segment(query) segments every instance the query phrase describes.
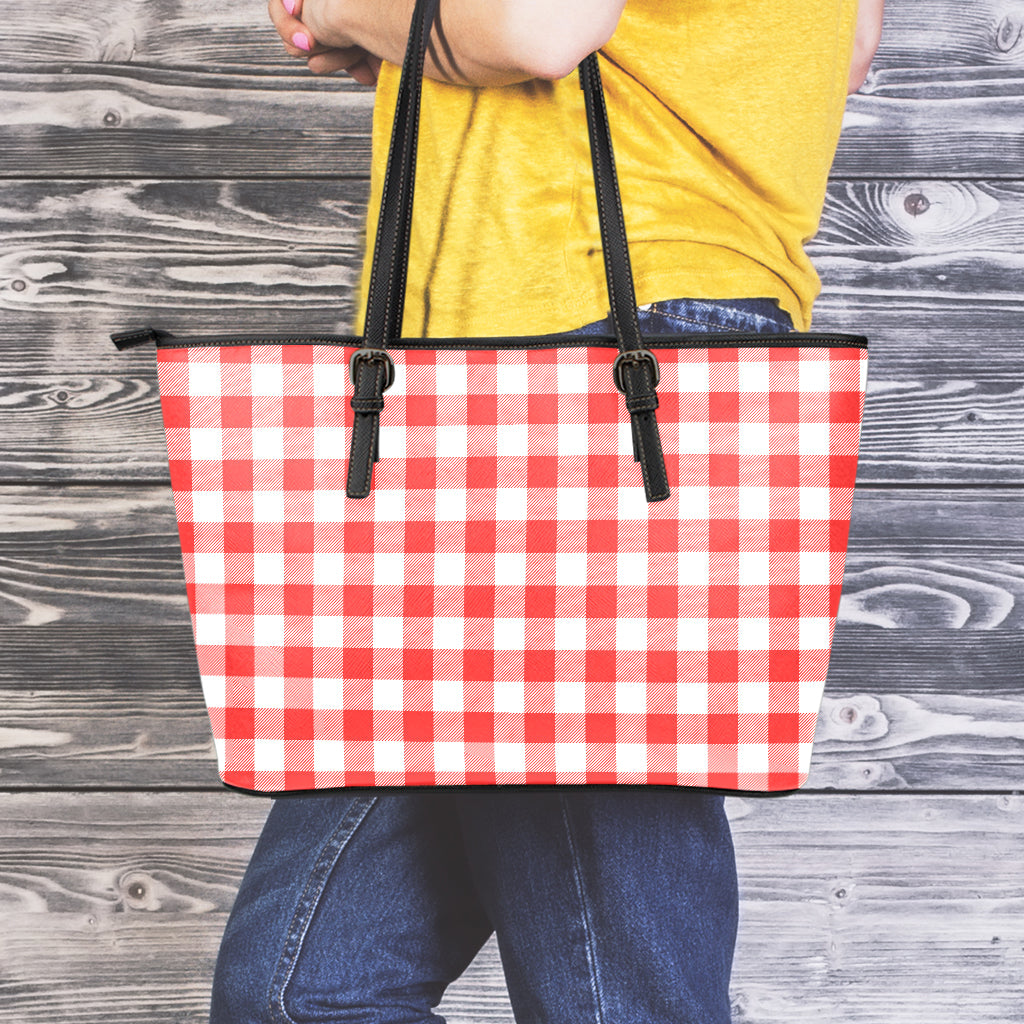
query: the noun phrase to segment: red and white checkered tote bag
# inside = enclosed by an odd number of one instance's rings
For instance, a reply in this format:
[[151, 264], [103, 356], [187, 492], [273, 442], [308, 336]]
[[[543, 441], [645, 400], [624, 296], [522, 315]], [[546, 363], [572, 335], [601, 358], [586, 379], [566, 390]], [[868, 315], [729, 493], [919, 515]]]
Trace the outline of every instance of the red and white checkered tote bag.
[[168, 452], [199, 664], [223, 781], [262, 792], [347, 786], [542, 783], [644, 783], [754, 790], [793, 789], [805, 780], [843, 576], [866, 370], [865, 339], [838, 335], [688, 335], [640, 338], [596, 57], [582, 64], [616, 337], [445, 340], [399, 339], [423, 49], [437, 0], [418, 7], [402, 81], [364, 337], [178, 339], [151, 329], [116, 336], [121, 347], [155, 339]]

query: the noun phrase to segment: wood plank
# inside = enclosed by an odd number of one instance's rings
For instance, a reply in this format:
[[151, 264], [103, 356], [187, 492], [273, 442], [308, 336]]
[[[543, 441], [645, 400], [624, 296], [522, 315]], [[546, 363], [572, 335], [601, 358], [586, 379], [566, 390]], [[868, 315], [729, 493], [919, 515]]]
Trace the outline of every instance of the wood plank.
[[731, 813], [745, 900], [741, 913], [742, 931], [734, 988], [734, 1021], [926, 1021], [945, 1024], [962, 1021], [966, 1006], [972, 1019], [1014, 1020], [1024, 975], [1024, 947], [1019, 929], [1024, 885], [1022, 850], [1017, 834], [1024, 809], [1021, 798], [917, 797], [802, 798], [733, 802]]
[[65, 67], [38, 64], [0, 73], [0, 124], [4, 127], [5, 145], [0, 152], [0, 175], [23, 177], [29, 167], [44, 177], [119, 176], [167, 177], [169, 168], [177, 178], [246, 177], [366, 177], [369, 169], [369, 133], [373, 94], [344, 78], [319, 78], [298, 70], [277, 74], [225, 74], [208, 71], [173, 71], [114, 63]]
[[1024, 187], [1019, 182], [918, 180], [904, 183], [833, 182], [818, 237], [808, 249], [832, 294], [864, 292], [896, 299], [908, 295], [918, 302], [974, 294], [995, 302], [1019, 302], [1019, 289], [1013, 286], [1024, 268], [1021, 240], [1024, 233]]
[[[972, 178], [988, 175], [981, 167], [1003, 166], [993, 173], [1019, 177], [1011, 165], [1020, 166], [1021, 138], [1020, 105], [1012, 101], [989, 106], [996, 97], [1016, 94], [1024, 85], [1021, 67], [1023, 15], [1016, 0], [978, 0], [967, 5], [954, 0], [890, 0], [886, 3], [882, 40], [867, 81], [858, 95], [850, 98], [834, 167], [839, 176], [901, 177], [896, 167], [929, 167], [928, 174]], [[1004, 164], [994, 152], [1003, 148], [1010, 159]], [[987, 112], [1001, 105], [1002, 113], [992, 117]]]
[[[0, 488], [0, 610], [0, 624], [42, 626], [50, 623], [118, 625], [178, 625], [188, 622], [172, 499], [168, 488], [20, 487]], [[928, 489], [857, 490], [847, 567], [844, 617], [876, 626], [1020, 629], [1024, 618], [1024, 534], [1019, 530], [1024, 491], [1017, 489]]]
[[[222, 0], [213, 11], [199, 0], [149, 0], [142, 6], [132, 0], [110, 0], [98, 9], [87, 0], [39, 0], [30, 8], [12, 7], [5, 20], [5, 33], [0, 39], [0, 63], [21, 64], [37, 53], [49, 60], [76, 63], [132, 62], [164, 67], [295, 67], [295, 62], [286, 56], [267, 18], [256, 17], [250, 0]], [[1022, 18], [1015, 0], [975, 0], [969, 5], [953, 0], [888, 0], [883, 37], [876, 64], [885, 68], [936, 68], [1004, 65], [1019, 56]]]
[[[315, 78], [297, 67], [276, 74], [169, 69], [111, 61], [93, 64], [24, 64], [0, 75], [0, 124], [5, 124], [6, 145], [0, 153], [0, 175], [23, 175], [26, 168], [38, 168], [40, 176], [167, 176], [169, 166], [178, 178], [210, 177], [212, 168], [223, 177], [364, 176], [368, 169], [369, 109], [373, 94], [340, 77]], [[979, 68], [877, 69], [861, 92], [849, 100], [834, 167], [835, 176], [898, 178], [927, 176], [1018, 177], [1024, 145], [1021, 99], [1024, 77], [1017, 67], [995, 65]]]
[[[1024, 970], [1024, 801], [1019, 797], [802, 794], [782, 799], [729, 799], [743, 899], [733, 990], [734, 1020], [764, 1023], [823, 1020], [872, 1024], [959, 1024], [965, 1004], [981, 1024], [1015, 1020]], [[229, 904], [267, 806], [266, 801], [225, 792], [213, 794], [0, 794], [0, 890], [6, 928], [0, 936], [5, 975], [0, 1007], [21, 1024], [58, 1020], [111, 1024], [198, 1024], [204, 1017], [215, 949]], [[490, 944], [441, 1005], [452, 1024], [510, 1024], [495, 947]]]
[[198, 1023], [205, 1020], [213, 958], [239, 879], [269, 804], [226, 792], [215, 796], [155, 797], [150, 794], [124, 794], [114, 797], [55, 794], [0, 798], [4, 806], [0, 859], [0, 898], [5, 924], [0, 940], [5, 982], [0, 988], [0, 1016], [20, 1024], [36, 1021]]
[[973, 0], [969, 5], [955, 0], [890, 0], [886, 3], [882, 40], [875, 63], [879, 68], [931, 68], [939, 81], [942, 77], [938, 69], [1018, 66], [1022, 63], [1024, 14], [1017, 0]]
[[[166, 480], [165, 457], [151, 352], [114, 355], [106, 336], [111, 329], [151, 321], [182, 334], [246, 330], [335, 331], [348, 329], [365, 194], [362, 182], [45, 182], [8, 182], [0, 192], [0, 233], [8, 239], [5, 269], [11, 281], [0, 300], [10, 319], [0, 351], [19, 364], [19, 372], [0, 383], [0, 401], [11, 419], [0, 474], [6, 480]], [[871, 380], [865, 420], [861, 477], [864, 482], [1020, 482], [1024, 466], [1024, 393], [1019, 374], [1020, 273], [1024, 268], [1024, 184], [919, 182], [906, 184], [834, 183], [815, 255], [824, 272], [826, 292], [816, 322], [822, 327], [863, 329], [872, 335]]]
[[5, 33], [0, 39], [0, 63], [24, 64], [27, 56], [37, 54], [49, 61], [76, 63], [133, 63], [163, 67], [182, 68], [237, 67], [294, 68], [297, 62], [287, 56], [264, 10], [246, 0], [223, 0], [213, 9], [196, 0], [149, 0], [141, 5], [130, 0], [111, 0], [100, 9], [86, 0], [38, 0], [33, 18], [27, 11], [12, 9], [5, 21]]
[[[171, 503], [167, 489], [45, 488], [6, 488], [0, 494], [5, 540], [0, 541], [0, 589], [5, 665], [0, 671], [0, 700], [8, 710], [0, 737], [0, 785], [204, 786], [213, 782], [209, 741], [199, 694]], [[845, 586], [812, 784], [824, 788], [1006, 789], [1024, 783], [1024, 574], [1022, 570], [1021, 491], [936, 490], [858, 491]]]
[[56, 625], [41, 628], [0, 628], [0, 705], [5, 707], [0, 732], [0, 786], [6, 789], [78, 787], [185, 789], [219, 787], [214, 751], [196, 664], [191, 628], [187, 625], [137, 628]]
[[[0, 627], [0, 703], [5, 710], [0, 732], [0, 785], [7, 790], [70, 787], [201, 789], [219, 785], [189, 626], [123, 628], [56, 624], [42, 628]], [[928, 628], [878, 629], [841, 621], [837, 628], [827, 690], [819, 719], [809, 789], [998, 791], [1024, 787], [1024, 638], [1022, 631]]]
[[[885, 351], [876, 345], [872, 351], [869, 390], [865, 407], [858, 478], [862, 485], [908, 483], [957, 484], [1017, 484], [1024, 481], [1024, 387], [1015, 371], [963, 365], [964, 374], [953, 377], [922, 367], [922, 373], [886, 376]], [[120, 356], [110, 353], [108, 373], [20, 374], [0, 381], [0, 403], [5, 415], [5, 445], [0, 457], [0, 478], [8, 482], [132, 482], [147, 485], [167, 481], [166, 452], [152, 352]]]
[[0, 488], [0, 581], [0, 623], [39, 625], [57, 621], [120, 625], [184, 623], [188, 622], [173, 501], [169, 488], [128, 488], [72, 488], [51, 491], [28, 488]]
[[245, 311], [251, 329], [253, 318], [273, 309], [295, 311], [307, 308], [326, 316], [326, 325], [337, 326], [339, 303], [349, 300], [360, 264], [367, 188], [364, 181], [289, 181], [105, 182], [5, 182], [0, 189], [0, 226], [4, 239], [4, 276], [11, 279], [0, 308], [54, 315], [81, 315], [86, 307], [100, 312], [110, 326], [170, 314], [166, 328], [175, 330], [174, 314], [205, 312], [209, 330], [219, 330], [218, 316], [225, 307]]
[[965, 177], [1018, 177], [1024, 150], [1024, 121], [1019, 101], [1024, 85], [1024, 76], [1018, 68], [985, 68], [873, 71], [861, 92], [848, 100], [832, 172], [837, 176], [892, 178], [928, 176]]
[[[871, 380], [894, 378], [909, 387], [922, 372], [956, 380], [989, 374], [1012, 381], [1021, 364], [1020, 352], [1024, 337], [1024, 300], [994, 302], [965, 295], [936, 298], [906, 294], [898, 299], [861, 292], [832, 292], [827, 282], [815, 308], [814, 329], [866, 333], [871, 339]], [[155, 317], [147, 317], [145, 308], [126, 318], [109, 306], [30, 307], [2, 306], [5, 330], [0, 338], [0, 359], [18, 366], [24, 375], [73, 381], [69, 368], [81, 375], [110, 375], [112, 366], [129, 366], [131, 381], [141, 377], [151, 385], [156, 381], [152, 350], [138, 349], [116, 355], [108, 337], [112, 331], [151, 320], [184, 336], [211, 332], [244, 333], [248, 331], [306, 333], [349, 328], [351, 307], [346, 297], [328, 295], [317, 303], [298, 301], [267, 302], [253, 313], [241, 303], [231, 305], [229, 299], [214, 310], [173, 307]], [[13, 386], [9, 376], [3, 386]]]
[[[17, 181], [6, 181], [0, 191], [0, 231], [5, 240], [2, 269], [8, 282], [0, 307], [13, 313], [80, 314], [89, 306], [116, 322], [162, 314], [168, 330], [178, 330], [178, 321], [206, 311], [207, 331], [224, 330], [217, 317], [244, 309], [251, 329], [254, 315], [281, 307], [323, 317], [316, 330], [331, 329], [339, 320], [338, 302], [350, 296], [361, 259], [366, 190], [364, 181]], [[949, 304], [966, 299], [1020, 305], [1019, 282], [1024, 263], [1024, 182], [915, 180], [904, 182], [832, 181], [818, 237], [808, 249], [824, 275], [827, 296], [861, 295], [912, 302]]]
[[[176, 174], [204, 177], [213, 165], [227, 175], [308, 173], [329, 175], [338, 169], [338, 155], [324, 161], [324, 149], [337, 137], [337, 107], [308, 102], [309, 94], [347, 92], [343, 107], [368, 103], [371, 94], [341, 79], [315, 79], [285, 55], [270, 24], [241, 0], [227, 0], [213, 12], [196, 0], [139, 4], [118, 0], [96, 12], [83, 0], [46, 0], [40, 5], [10, 11], [0, 46], [0, 59], [11, 69], [0, 87], [0, 109], [8, 111], [9, 143], [0, 154], [0, 168], [11, 174], [24, 167], [59, 168], [59, 174], [151, 173], [166, 166], [165, 154], [173, 150]], [[968, 5], [949, 0], [889, 1], [881, 49], [863, 93], [852, 99], [835, 169], [839, 175], [901, 176], [926, 174], [1017, 175], [1020, 164], [1021, 17], [1015, 0], [978, 0]], [[365, 132], [361, 141], [349, 140], [340, 156], [343, 173], [366, 173]], [[249, 117], [257, 118], [255, 134], [244, 130]], [[201, 121], [188, 132], [182, 118]], [[258, 94], [238, 103], [241, 90]], [[25, 59], [38, 53], [46, 62]]]

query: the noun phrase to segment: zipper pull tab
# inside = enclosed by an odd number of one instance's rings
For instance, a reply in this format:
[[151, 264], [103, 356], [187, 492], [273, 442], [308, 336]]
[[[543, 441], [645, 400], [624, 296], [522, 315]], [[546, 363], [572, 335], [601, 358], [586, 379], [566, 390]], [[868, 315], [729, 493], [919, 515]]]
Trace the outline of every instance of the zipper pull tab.
[[162, 331], [149, 327], [140, 329], [111, 334], [111, 340], [119, 351], [140, 346], [151, 342], [158, 345], [162, 340], [174, 337], [168, 332]]

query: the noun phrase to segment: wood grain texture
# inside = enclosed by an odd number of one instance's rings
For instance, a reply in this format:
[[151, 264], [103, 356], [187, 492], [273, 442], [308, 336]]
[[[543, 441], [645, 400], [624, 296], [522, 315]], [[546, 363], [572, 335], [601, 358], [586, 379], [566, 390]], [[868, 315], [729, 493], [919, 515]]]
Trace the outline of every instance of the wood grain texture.
[[878, 67], [932, 69], [937, 80], [941, 80], [941, 69], [990, 67], [995, 68], [1024, 68], [1024, 11], [1019, 0], [973, 0], [969, 5], [956, 0], [896, 0], [889, 0], [885, 7], [883, 36], [876, 61]]
[[[165, 67], [259, 67], [269, 72], [277, 66], [294, 68], [298, 64], [286, 55], [261, 6], [251, 0], [222, 0], [214, 11], [200, 0], [110, 0], [99, 9], [88, 0], [39, 0], [30, 8], [12, 7], [5, 18], [5, 31], [0, 40], [0, 63], [15, 64], [44, 60], [74, 63], [134, 62]], [[885, 11], [885, 29], [876, 64], [888, 68], [1024, 67], [1024, 17], [1018, 0], [973, 0], [968, 6], [957, 0], [919, 0], [897, 3], [890, 0]]]
[[[741, 924], [733, 986], [733, 1020], [745, 1024], [825, 1020], [888, 1024], [960, 1024], [963, 1006], [970, 1003], [972, 1020], [1000, 1024], [1014, 1020], [1024, 974], [1024, 801], [1016, 796], [799, 795], [788, 798], [727, 800], [736, 843], [742, 894]], [[5, 1011], [19, 1023], [101, 1019], [110, 1024], [199, 1024], [205, 1009], [216, 945], [241, 872], [268, 806], [265, 800], [225, 792], [206, 794], [0, 794], [0, 901], [6, 926], [0, 934]], [[452, 1024], [511, 1024], [495, 947], [490, 943], [468, 972], [449, 992], [441, 1008]]]
[[[989, 374], [1013, 384], [1020, 376], [1020, 354], [1024, 336], [1024, 300], [995, 303], [965, 295], [936, 299], [905, 294], [897, 297], [859, 292], [834, 293], [827, 287], [815, 306], [814, 329], [865, 333], [871, 338], [871, 378], [898, 377], [903, 383], [930, 376], [962, 380]], [[6, 384], [21, 377], [75, 378], [69, 374], [111, 376], [111, 362], [131, 379], [140, 377], [156, 384], [153, 350], [137, 349], [115, 354], [108, 336], [116, 329], [146, 322], [145, 308], [132, 313], [128, 321], [116, 308], [95, 306], [16, 308], [8, 302], [2, 309], [4, 331], [0, 339], [0, 358], [9, 372], [2, 378]], [[318, 304], [295, 301], [268, 302], [254, 313], [241, 304], [226, 302], [214, 309], [171, 308], [158, 314], [160, 326], [173, 326], [176, 333], [196, 335], [213, 330], [239, 334], [257, 328], [271, 332], [305, 333], [349, 328], [352, 310], [348, 302], [331, 293]]]
[[[5, 446], [0, 455], [0, 477], [10, 482], [76, 482], [153, 484], [167, 480], [166, 452], [152, 352], [137, 356], [109, 354], [110, 372], [25, 375], [0, 379], [0, 410], [5, 420]], [[884, 367], [875, 370], [884, 357], [876, 346], [872, 355], [870, 380], [861, 439], [860, 481], [863, 485], [908, 483], [961, 484], [1018, 484], [1024, 482], [1024, 379], [1018, 373], [964, 366], [966, 374], [956, 377], [927, 372], [884, 379]]]
[[125, 488], [121, 491], [89, 488], [69, 488], [65, 491], [11, 487], [0, 490], [0, 622], [39, 625], [61, 621], [130, 626], [140, 622], [159, 624], [187, 622], [176, 521], [169, 489]]
[[[45, 169], [40, 176], [114, 176], [166, 177], [170, 166], [176, 178], [364, 176], [368, 173], [368, 116], [372, 94], [336, 77], [321, 79], [289, 69], [279, 74], [226, 72], [203, 68], [184, 70], [116, 62], [93, 64], [25, 64], [0, 74], [0, 121], [7, 143], [0, 151], [0, 175], [24, 175], [26, 167]], [[874, 70], [860, 94], [850, 98], [833, 170], [837, 177], [1019, 177], [1024, 141], [1021, 100], [1024, 77], [1017, 67]]]
[[[168, 487], [111, 488], [80, 486], [57, 489], [12, 486], [0, 489], [0, 624], [40, 626], [55, 622], [116, 626], [183, 624], [188, 622], [172, 498]], [[1022, 489], [928, 489], [856, 491], [842, 618], [877, 626], [1020, 629], [1024, 620], [1023, 533], [1019, 530], [1024, 493]]]
[[[328, 329], [350, 316], [349, 300], [361, 257], [367, 184], [361, 181], [19, 181], [6, 181], [0, 189], [0, 309], [12, 314], [79, 315], [91, 309], [113, 320], [162, 314], [168, 329], [195, 328], [197, 314], [205, 313], [206, 330], [222, 331], [221, 317], [245, 312], [250, 330], [256, 314], [304, 309], [313, 330]], [[971, 301], [995, 306], [1020, 305], [1019, 281], [1024, 265], [1024, 184], [1019, 182], [914, 180], [902, 182], [832, 181], [820, 230], [810, 250], [824, 278], [826, 299], [834, 302], [848, 296], [907, 303], [909, 308]]]
[[0, 153], [0, 175], [25, 176], [29, 168], [47, 169], [41, 176], [134, 176], [195, 178], [264, 176], [365, 177], [369, 170], [369, 128], [373, 94], [342, 78], [319, 78], [293, 70], [280, 75], [241, 75], [202, 70], [179, 71], [124, 64], [64, 66], [34, 65], [0, 73], [0, 123], [6, 142]]
[[0, 628], [0, 704], [5, 708], [0, 729], [0, 786], [5, 789], [79, 787], [178, 789], [218, 786], [215, 757], [196, 664], [191, 628], [187, 625], [142, 628], [52, 625], [41, 629]]
[[213, 799], [200, 796], [159, 798], [149, 794], [128, 794], [113, 798], [50, 793], [0, 798], [3, 805], [0, 845], [0, 907], [5, 925], [0, 935], [0, 961], [4, 966], [0, 999], [5, 1019], [20, 1024], [47, 1021], [159, 1021], [194, 1024], [205, 1021], [213, 956], [244, 865], [268, 804], [224, 793]]
[[927, 176], [960, 177], [1018, 177], [1024, 148], [1024, 121], [1020, 101], [1024, 78], [1019, 68], [982, 68], [871, 71], [862, 90], [847, 102], [842, 132], [833, 167], [837, 176], [892, 178]]
[[[0, 731], [0, 788], [11, 790], [70, 787], [200, 789], [219, 785], [189, 626], [130, 628], [53, 624], [40, 628], [0, 627], [0, 703], [5, 709]], [[1024, 631], [926, 627], [879, 629], [841, 621], [837, 628], [825, 699], [821, 710], [808, 789], [1005, 791], [1024, 787]]]
[[[167, 488], [132, 488], [121, 494], [108, 488], [76, 487], [53, 492], [46, 488], [5, 488], [0, 509], [0, 611], [4, 616], [0, 697], [8, 711], [0, 733], [0, 785], [203, 786], [213, 782], [209, 738], [199, 693], [171, 501]], [[1024, 540], [1019, 527], [1024, 491], [858, 490], [844, 591], [811, 786], [822, 788], [1012, 789], [1024, 783]]]
[[[317, 79], [284, 54], [260, 0], [107, 0], [39, 0], [5, 9], [0, 48], [0, 432], [0, 1019], [16, 1024], [204, 1024], [215, 946], [268, 801], [219, 790], [186, 609], [151, 352], [112, 353], [108, 331], [150, 320], [182, 333], [347, 330], [361, 245], [373, 94], [342, 78]], [[734, 1024], [999, 1024], [1024, 1020], [1024, 805], [1024, 622], [1024, 327], [1024, 0], [888, 0], [883, 43], [862, 94], [850, 100], [820, 233], [811, 250], [825, 283], [814, 326], [871, 335], [871, 372], [860, 473], [859, 489], [839, 623], [808, 789], [789, 798], [730, 798], [743, 886], [743, 912], [733, 991]], [[491, 942], [444, 1000], [449, 1024], [512, 1024], [496, 949]]]
[[[898, 1021], [961, 1022], [968, 1006], [971, 1019], [1016, 1020], [1024, 971], [1024, 945], [1019, 927], [1024, 884], [1022, 849], [1018, 836], [1024, 808], [1020, 796], [947, 798], [919, 796], [889, 800], [867, 797], [731, 801], [731, 812], [745, 899], [741, 918], [744, 923], [734, 986], [734, 1021]], [[790, 985], [765, 987], [766, 964]]]
[[809, 250], [831, 293], [864, 291], [896, 298], [907, 295], [916, 300], [940, 300], [969, 295], [995, 303], [1017, 303], [1021, 299], [1018, 284], [1024, 265], [1024, 186], [1016, 182], [951, 182], [918, 180], [904, 183], [833, 182], [819, 233]]
[[168, 329], [175, 330], [174, 316], [205, 313], [209, 329], [217, 329], [217, 318], [225, 307], [245, 312], [250, 329], [256, 316], [265, 311], [310, 309], [336, 325], [342, 303], [346, 311], [360, 262], [366, 198], [366, 182], [144, 182], [19, 182], [5, 182], [0, 189], [0, 227], [4, 241], [0, 256], [0, 309], [16, 312], [79, 316], [93, 308], [111, 325], [143, 317], [169, 316]]
[[[18, 361], [20, 372], [0, 380], [0, 404], [8, 423], [0, 474], [5, 480], [156, 480], [167, 478], [152, 352], [114, 353], [106, 336], [111, 329], [148, 322], [185, 334], [284, 329], [294, 333], [349, 330], [350, 296], [360, 252], [365, 182], [42, 182], [20, 181], [0, 187], [0, 307], [10, 323], [0, 349]], [[826, 295], [815, 323], [824, 327], [864, 330], [872, 336], [871, 370], [862, 445], [862, 482], [1020, 482], [1024, 473], [1024, 384], [1016, 339], [1020, 332], [1019, 282], [1024, 266], [1024, 187], [1018, 183], [917, 181], [912, 183], [834, 182], [815, 253], [825, 279]]]
[[215, 9], [197, 0], [148, 0], [143, 4], [128, 0], [111, 0], [100, 8], [86, 0], [38, 0], [34, 18], [14, 8], [5, 20], [5, 32], [0, 41], [0, 62], [17, 64], [40, 59], [76, 63], [125, 63], [199, 69], [222, 66], [235, 67], [298, 67], [297, 62], [287, 56], [268, 18], [265, 7], [252, 0], [220, 0]]
[[1014, 98], [1024, 87], [1024, 13], [1018, 0], [980, 0], [965, 5], [954, 0], [919, 0], [886, 4], [882, 41], [861, 93], [849, 99], [834, 169], [841, 176], [903, 177], [907, 168], [928, 167], [927, 174], [971, 180], [988, 174], [1018, 178], [1022, 155], [1021, 106]]

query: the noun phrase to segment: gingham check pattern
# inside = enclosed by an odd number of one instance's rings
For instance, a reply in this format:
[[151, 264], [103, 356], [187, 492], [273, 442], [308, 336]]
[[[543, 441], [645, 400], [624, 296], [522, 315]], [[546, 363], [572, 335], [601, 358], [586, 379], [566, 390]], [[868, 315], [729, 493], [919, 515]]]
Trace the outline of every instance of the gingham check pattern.
[[353, 500], [344, 495], [350, 429], [348, 349], [321, 345], [285, 344], [160, 349], [159, 374], [171, 471], [200, 669], [224, 781], [260, 791], [346, 786], [524, 783], [653, 783], [760, 790], [793, 788], [805, 780], [842, 580], [858, 445], [867, 353], [854, 348], [660, 349], [659, 422], [673, 495], [666, 502], [646, 503], [622, 402], [611, 381], [612, 348], [553, 348], [537, 351], [396, 351], [397, 380], [386, 396], [372, 496]]

